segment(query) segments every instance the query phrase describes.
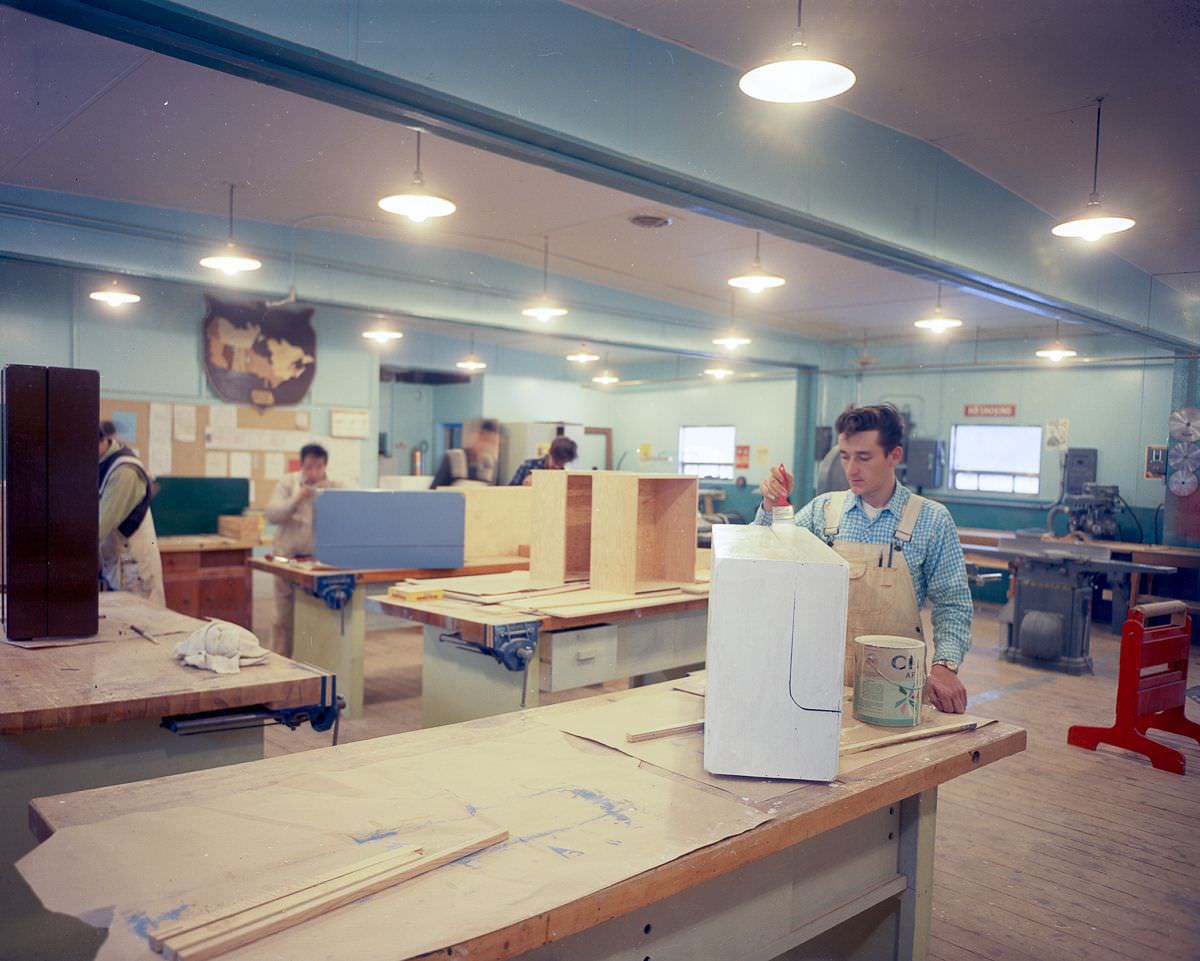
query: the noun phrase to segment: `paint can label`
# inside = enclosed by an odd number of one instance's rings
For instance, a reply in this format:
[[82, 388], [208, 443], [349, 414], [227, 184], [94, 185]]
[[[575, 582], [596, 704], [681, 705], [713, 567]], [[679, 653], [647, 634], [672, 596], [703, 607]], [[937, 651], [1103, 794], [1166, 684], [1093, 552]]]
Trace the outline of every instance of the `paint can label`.
[[924, 683], [924, 644], [905, 638], [891, 638], [884, 636], [868, 636], [855, 639], [855, 661], [853, 706], [854, 716], [865, 723], [893, 727], [914, 727], [919, 725]]

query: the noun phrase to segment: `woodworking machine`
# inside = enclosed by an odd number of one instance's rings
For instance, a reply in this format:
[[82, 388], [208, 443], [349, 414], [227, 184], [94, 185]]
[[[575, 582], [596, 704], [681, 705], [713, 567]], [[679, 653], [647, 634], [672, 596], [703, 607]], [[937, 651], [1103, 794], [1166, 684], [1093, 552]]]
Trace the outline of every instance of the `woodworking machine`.
[[972, 554], [989, 554], [1008, 561], [1013, 572], [1013, 585], [1010, 599], [1001, 612], [1001, 621], [1008, 625], [1004, 655], [1008, 660], [1074, 674], [1091, 673], [1090, 640], [1093, 595], [1097, 582], [1104, 577], [1117, 584], [1134, 573], [1167, 574], [1176, 572], [1172, 567], [1111, 560], [1111, 548], [1095, 543], [1044, 542], [1038, 530], [1035, 537], [1018, 535], [1013, 546], [997, 547], [972, 546]]

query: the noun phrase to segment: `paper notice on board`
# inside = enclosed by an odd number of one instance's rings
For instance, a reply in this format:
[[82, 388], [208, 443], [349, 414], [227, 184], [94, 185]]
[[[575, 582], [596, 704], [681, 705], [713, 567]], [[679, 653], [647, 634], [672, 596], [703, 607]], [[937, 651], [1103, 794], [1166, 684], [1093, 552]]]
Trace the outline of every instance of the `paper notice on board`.
[[229, 457], [229, 477], [251, 478], [252, 474], [252, 455], [248, 452], [230, 452]]
[[228, 455], [223, 451], [207, 451], [205, 459], [205, 477], [227, 477], [229, 472], [228, 469]]
[[237, 428], [237, 407], [223, 404], [216, 404], [209, 407], [209, 426], [215, 429], [225, 429], [232, 430]]
[[174, 409], [174, 440], [182, 442], [195, 442], [197, 434], [196, 407], [192, 405], [175, 404]]
[[151, 475], [158, 476], [170, 474], [172, 467], [172, 405], [163, 403], [151, 403], [150, 407], [147, 467]]
[[263, 478], [269, 480], [276, 480], [282, 478], [285, 472], [286, 466], [284, 454], [276, 452], [269, 452], [264, 454], [263, 467]]
[[1063, 418], [1049, 419], [1045, 425], [1045, 448], [1052, 450], [1060, 450], [1068, 448], [1069, 430], [1069, 418]]

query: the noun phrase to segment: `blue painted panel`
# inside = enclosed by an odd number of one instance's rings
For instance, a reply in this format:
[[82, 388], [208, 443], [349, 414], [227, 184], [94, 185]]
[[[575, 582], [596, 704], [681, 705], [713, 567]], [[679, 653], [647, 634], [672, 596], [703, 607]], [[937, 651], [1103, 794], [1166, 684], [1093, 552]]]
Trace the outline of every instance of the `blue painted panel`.
[[457, 568], [463, 565], [464, 549], [465, 499], [450, 492], [416, 492], [331, 490], [322, 493], [316, 504], [314, 529], [316, 558], [322, 562], [346, 569], [395, 568]]
[[71, 366], [72, 351], [70, 318], [73, 307], [73, 280], [69, 271], [52, 269], [31, 271], [12, 263], [0, 263], [0, 364], [27, 364], [51, 366]]

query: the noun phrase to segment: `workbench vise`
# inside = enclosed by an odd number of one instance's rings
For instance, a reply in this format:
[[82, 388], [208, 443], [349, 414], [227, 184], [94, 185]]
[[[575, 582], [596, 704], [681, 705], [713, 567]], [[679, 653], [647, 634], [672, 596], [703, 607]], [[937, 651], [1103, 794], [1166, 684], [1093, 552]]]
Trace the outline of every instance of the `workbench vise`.
[[460, 649], [491, 656], [508, 670], [516, 672], [524, 672], [537, 653], [538, 622], [532, 621], [516, 624], [492, 626], [490, 643], [464, 640], [459, 632], [442, 634], [439, 639], [453, 644]]

